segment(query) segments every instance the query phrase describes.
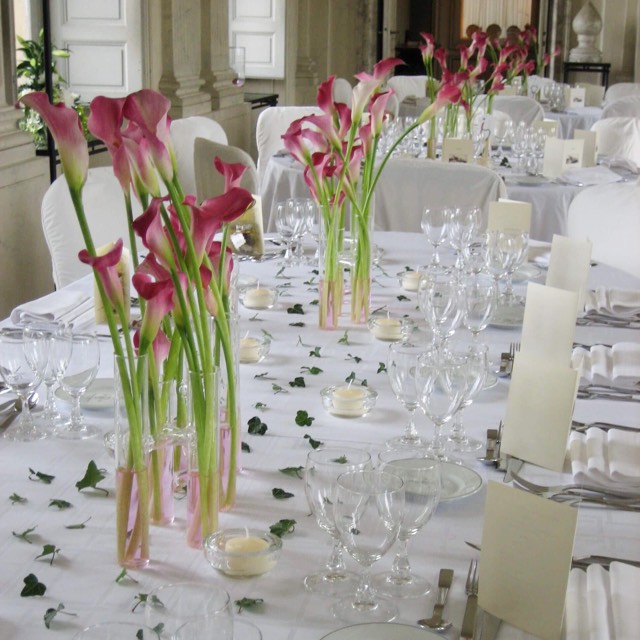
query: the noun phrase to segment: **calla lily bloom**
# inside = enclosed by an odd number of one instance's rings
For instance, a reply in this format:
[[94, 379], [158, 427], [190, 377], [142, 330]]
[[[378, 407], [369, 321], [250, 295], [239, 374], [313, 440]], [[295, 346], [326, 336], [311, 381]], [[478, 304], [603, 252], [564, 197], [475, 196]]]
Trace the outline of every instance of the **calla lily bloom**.
[[242, 177], [248, 168], [244, 163], [226, 163], [219, 157], [214, 157], [214, 165], [217, 170], [225, 179], [225, 192], [232, 188], [239, 187]]
[[122, 256], [123, 245], [123, 241], [120, 237], [108, 252], [100, 256], [93, 256], [85, 249], [81, 250], [78, 255], [80, 261], [92, 267], [102, 283], [107, 298], [114, 308], [119, 309], [124, 306], [124, 294], [121, 280], [117, 268]]
[[168, 199], [168, 196], [163, 198], [153, 198], [150, 203], [146, 211], [137, 218], [133, 223], [133, 227], [135, 232], [142, 240], [144, 246], [158, 258], [160, 259], [161, 263], [168, 267], [174, 263], [174, 256], [171, 244], [163, 225], [160, 213], [160, 209]]
[[133, 276], [132, 281], [134, 287], [139, 294], [147, 303], [140, 329], [139, 349], [144, 353], [153, 342], [159, 330], [163, 319], [174, 307], [174, 283], [169, 279], [154, 281], [151, 276], [145, 273], [136, 272]]
[[324, 113], [329, 115], [333, 115], [335, 111], [335, 104], [333, 98], [333, 87], [335, 76], [332, 75], [326, 80], [320, 84], [317, 94], [317, 103]]
[[435, 39], [433, 35], [429, 33], [421, 32], [420, 35], [424, 40], [425, 44], [419, 46], [423, 60], [423, 62], [427, 67], [433, 58], [435, 50]]
[[444, 106], [448, 104], [455, 104], [461, 102], [461, 92], [459, 87], [454, 84], [446, 84], [439, 90], [435, 101], [424, 110], [418, 119], [418, 123], [423, 123], [431, 118]]
[[[167, 358], [170, 352], [171, 343], [170, 342], [162, 330], [159, 330], [153, 341], [152, 347], [156, 364], [163, 363]], [[140, 337], [141, 331], [139, 327], [134, 334], [133, 339], [133, 345], [139, 352], [140, 344]]]
[[77, 112], [61, 103], [51, 104], [45, 92], [33, 92], [21, 97], [20, 102], [36, 112], [41, 116], [52, 135], [56, 143], [64, 173], [70, 190], [79, 193], [86, 181], [89, 164], [89, 157], [87, 144]]

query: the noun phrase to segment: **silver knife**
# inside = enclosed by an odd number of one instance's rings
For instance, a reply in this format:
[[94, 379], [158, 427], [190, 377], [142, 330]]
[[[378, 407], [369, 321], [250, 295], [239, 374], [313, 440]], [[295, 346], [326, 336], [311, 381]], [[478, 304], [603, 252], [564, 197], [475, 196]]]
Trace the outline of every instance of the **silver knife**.
[[480, 617], [480, 626], [478, 634], [478, 640], [495, 640], [502, 621], [500, 618], [486, 611], [482, 610], [482, 614]]

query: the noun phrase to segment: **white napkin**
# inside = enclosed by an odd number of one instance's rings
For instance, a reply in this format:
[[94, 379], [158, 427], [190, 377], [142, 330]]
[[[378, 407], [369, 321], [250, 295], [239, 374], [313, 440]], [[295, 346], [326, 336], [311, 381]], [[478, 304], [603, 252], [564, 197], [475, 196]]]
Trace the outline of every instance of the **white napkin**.
[[562, 173], [559, 179], [568, 184], [573, 184], [579, 186], [588, 186], [608, 184], [621, 181], [623, 177], [604, 166], [594, 166], [568, 170]]
[[640, 626], [640, 569], [624, 563], [612, 562], [608, 572], [600, 565], [590, 565], [586, 572], [580, 569], [572, 569], [569, 578], [565, 608], [565, 640], [633, 640], [638, 638]]
[[578, 371], [582, 382], [591, 383], [599, 385], [627, 386], [631, 387], [640, 381], [640, 343], [630, 342], [621, 342], [609, 347], [601, 345], [593, 345], [590, 350], [579, 347], [573, 350], [571, 360], [572, 367]]
[[600, 287], [595, 290], [591, 290], [586, 293], [585, 302], [585, 313], [593, 311], [623, 318], [630, 318], [640, 315], [640, 291], [636, 290], [618, 289], [612, 288]]
[[51, 322], [58, 322], [64, 324], [72, 324], [76, 327], [86, 325], [93, 321], [94, 305], [93, 298], [77, 291], [60, 290], [35, 300], [22, 304], [12, 311], [10, 318], [13, 323], [18, 325], [30, 322], [46, 321]]
[[640, 488], [640, 433], [625, 431], [618, 429], [602, 430], [592, 426], [584, 433], [572, 432], [569, 441], [569, 452], [573, 476], [576, 483], [595, 484], [608, 488], [636, 490]]
[[604, 156], [599, 159], [600, 164], [610, 167], [614, 167], [623, 169], [635, 174], [639, 173], [640, 169], [638, 167], [635, 162], [630, 159], [624, 157], [612, 156]]

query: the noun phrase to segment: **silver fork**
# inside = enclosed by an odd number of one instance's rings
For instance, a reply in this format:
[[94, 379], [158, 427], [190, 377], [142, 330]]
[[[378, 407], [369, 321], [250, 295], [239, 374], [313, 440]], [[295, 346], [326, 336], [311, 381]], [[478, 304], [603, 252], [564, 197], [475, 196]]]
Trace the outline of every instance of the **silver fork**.
[[510, 342], [509, 352], [511, 360], [513, 361], [516, 352], [519, 352], [521, 346], [520, 342], [512, 342], [511, 344]]
[[475, 628], [475, 621], [477, 610], [478, 582], [478, 571], [477, 560], [473, 559], [470, 564], [465, 586], [465, 592], [467, 595], [467, 602], [464, 614], [460, 636], [461, 640], [473, 640]]

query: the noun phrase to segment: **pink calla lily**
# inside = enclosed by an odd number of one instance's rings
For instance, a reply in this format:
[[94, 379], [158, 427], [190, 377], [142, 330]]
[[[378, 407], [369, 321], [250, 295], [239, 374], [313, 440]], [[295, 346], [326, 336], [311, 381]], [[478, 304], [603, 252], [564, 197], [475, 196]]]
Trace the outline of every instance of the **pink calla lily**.
[[169, 239], [166, 234], [160, 213], [160, 209], [168, 199], [168, 196], [163, 198], [153, 198], [145, 212], [137, 218], [133, 223], [133, 227], [136, 234], [142, 239], [143, 245], [159, 259], [161, 263], [168, 267], [174, 262], [174, 257], [172, 247]]
[[121, 280], [116, 267], [121, 259], [123, 248], [123, 241], [120, 237], [108, 252], [100, 256], [93, 256], [85, 249], [81, 250], [78, 255], [80, 261], [92, 267], [97, 276], [101, 281], [107, 298], [112, 306], [117, 309], [123, 308], [124, 302], [124, 294]]
[[317, 103], [320, 108], [325, 114], [332, 115], [335, 111], [335, 104], [333, 98], [333, 87], [335, 76], [330, 76], [329, 78], [320, 84], [317, 94]]
[[174, 286], [171, 279], [159, 280], [153, 280], [151, 276], [145, 273], [136, 272], [133, 276], [132, 281], [134, 287], [139, 294], [147, 303], [140, 329], [140, 336], [139, 347], [142, 352], [146, 351], [153, 342], [159, 330], [163, 319], [174, 308]]
[[239, 187], [242, 178], [248, 167], [242, 163], [226, 163], [219, 157], [214, 157], [214, 165], [217, 170], [225, 179], [225, 192], [232, 188]]

